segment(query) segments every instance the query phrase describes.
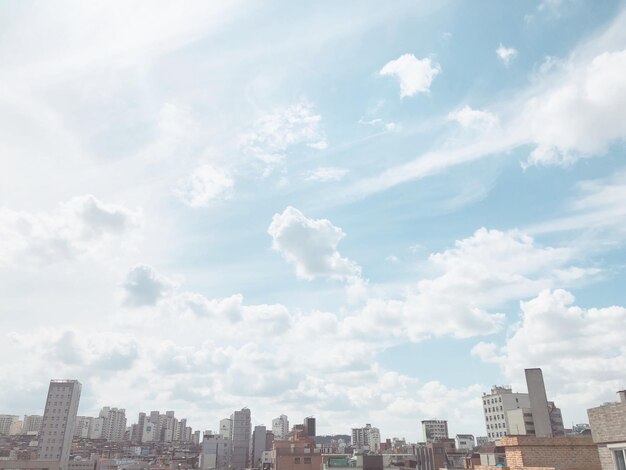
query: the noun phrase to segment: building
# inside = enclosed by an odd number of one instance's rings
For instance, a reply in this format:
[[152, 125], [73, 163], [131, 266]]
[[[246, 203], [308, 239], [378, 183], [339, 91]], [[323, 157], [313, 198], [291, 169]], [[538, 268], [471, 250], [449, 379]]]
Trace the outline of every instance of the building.
[[77, 380], [51, 380], [47, 397], [38, 444], [39, 459], [59, 461], [60, 470], [68, 470], [69, 454], [74, 432], [75, 423], [80, 399], [81, 385]]
[[232, 423], [230, 441], [231, 441], [231, 465], [234, 470], [241, 470], [249, 467], [249, 452], [251, 441], [251, 416], [249, 408], [243, 408], [242, 410], [236, 411], [231, 415], [231, 421]]
[[39, 433], [42, 425], [43, 416], [39, 415], [25, 415], [23, 420], [23, 424], [22, 431], [25, 434], [31, 432], [35, 432]]
[[315, 438], [316, 434], [316, 421], [314, 417], [308, 417], [304, 419], [304, 426], [307, 433], [308, 437]]
[[493, 386], [490, 394], [483, 394], [483, 408], [488, 439], [492, 441], [510, 434], [514, 434], [509, 424], [508, 412], [518, 409], [530, 409], [530, 401], [527, 393], [513, 393], [511, 388], [507, 386]]
[[533, 368], [531, 369], [525, 369], [525, 374], [530, 403], [530, 407], [534, 430], [535, 437], [553, 437], [550, 415], [550, 411], [548, 408], [548, 402], [541, 368]]
[[477, 447], [481, 447], [486, 446], [493, 443], [493, 442], [489, 437], [485, 436], [477, 436], [476, 439], [476, 445]]
[[455, 445], [456, 449], [467, 450], [472, 450], [475, 446], [475, 439], [473, 435], [469, 434], [457, 434], [455, 437]]
[[274, 435], [275, 439], [283, 440], [288, 438], [289, 430], [289, 421], [287, 415], [280, 415], [279, 417], [272, 420], [272, 431]]
[[229, 439], [219, 434], [215, 435], [211, 433], [205, 433], [203, 437], [201, 452], [199, 456], [199, 470], [226, 470], [229, 468], [231, 460], [231, 447]]
[[22, 433], [22, 421], [20, 421], [19, 416], [11, 415], [0, 415], [0, 435], [16, 435]]
[[367, 450], [373, 452], [379, 452], [381, 443], [380, 433], [379, 429], [371, 426], [371, 424], [366, 424], [366, 426], [362, 428], [352, 428], [352, 445], [355, 449], [362, 450]]
[[[600, 470], [600, 462], [597, 449], [590, 436], [583, 436], [567, 437], [563, 436], [555, 437], [512, 436], [503, 438], [499, 442], [505, 452], [507, 468], [511, 469], [520, 470], [531, 468], [535, 470]], [[478, 466], [475, 470], [492, 470], [493, 466]]]
[[322, 463], [322, 458], [321, 449], [316, 447], [315, 440], [299, 433], [294, 433], [291, 440], [276, 440], [273, 447], [271, 460], [274, 465], [273, 470], [320, 470]]
[[124, 436], [126, 429], [126, 423], [125, 410], [116, 408], [103, 407], [98, 417], [102, 418], [102, 428], [101, 437], [110, 441], [118, 442], [124, 440]]
[[267, 430], [265, 426], [255, 426], [252, 436], [252, 446], [251, 459], [250, 466], [254, 468], [259, 468], [262, 462], [262, 456], [264, 451], [269, 450], [266, 448], [267, 444]]
[[448, 439], [448, 426], [446, 420], [439, 420], [434, 419], [430, 420], [425, 420], [421, 421], [423, 437], [424, 441], [428, 442], [432, 442], [437, 440]]
[[618, 401], [615, 403], [610, 403], [587, 410], [592, 437], [594, 442], [597, 446], [602, 470], [622, 470], [626, 469], [626, 390], [618, 392]]
[[227, 439], [230, 439], [232, 426], [232, 420], [229, 418], [225, 418], [221, 420], [220, 419], [219, 430], [219, 434], [223, 437]]

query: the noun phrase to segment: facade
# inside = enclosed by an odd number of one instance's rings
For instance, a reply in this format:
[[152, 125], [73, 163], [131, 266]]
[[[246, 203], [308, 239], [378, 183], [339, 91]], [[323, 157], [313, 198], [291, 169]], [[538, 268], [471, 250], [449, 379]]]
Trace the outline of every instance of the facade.
[[283, 440], [275, 441], [271, 459], [274, 465], [273, 470], [320, 470], [322, 463], [322, 458], [321, 449], [317, 448], [313, 439], [306, 437], [296, 437], [289, 441]]
[[25, 415], [24, 417], [22, 431], [23, 433], [36, 432], [40, 432], [41, 427], [43, 419], [43, 416], [39, 415]]
[[421, 421], [423, 437], [424, 441], [428, 442], [432, 442], [438, 440], [444, 439], [448, 439], [448, 428], [446, 420], [434, 420], [425, 420]]
[[587, 410], [593, 440], [597, 446], [602, 470], [622, 470], [626, 469], [626, 391], [620, 391], [618, 394], [618, 402], [607, 404]]
[[14, 435], [22, 433], [22, 422], [19, 418], [19, 416], [11, 415], [0, 415], [0, 435]]
[[124, 436], [126, 429], [126, 421], [125, 410], [116, 408], [103, 407], [99, 415], [99, 417], [103, 419], [102, 430], [102, 438], [106, 439], [109, 441], [119, 442], [124, 440]]
[[80, 399], [81, 385], [77, 380], [51, 380], [43, 417], [38, 450], [39, 458], [43, 460], [55, 460], [59, 461], [60, 470], [68, 470], [69, 454], [74, 432], [75, 423]]
[[227, 470], [229, 467], [231, 459], [231, 447], [229, 439], [219, 434], [215, 435], [209, 433], [205, 433], [202, 443], [202, 449], [199, 458], [199, 470]]
[[255, 426], [252, 436], [252, 444], [251, 461], [250, 463], [251, 467], [258, 468], [261, 463], [262, 455], [264, 451], [269, 450], [266, 449], [267, 439], [267, 430], [265, 426]]
[[530, 409], [530, 401], [527, 393], [513, 393], [511, 388], [506, 386], [493, 386], [490, 394], [483, 394], [483, 408], [487, 434], [487, 438], [492, 441], [510, 434], [514, 434], [509, 423], [508, 412], [517, 409]]
[[472, 450], [475, 446], [475, 440], [473, 435], [469, 434], [457, 434], [455, 437], [455, 445], [457, 449], [468, 450]]
[[275, 439], [283, 440], [288, 438], [289, 430], [289, 421], [287, 415], [280, 415], [279, 417], [272, 420], [272, 431], [274, 435]]
[[249, 408], [243, 408], [242, 410], [236, 411], [231, 415], [232, 426], [231, 431], [231, 465], [234, 470], [241, 470], [249, 467], [249, 454], [251, 439], [251, 416]]
[[307, 433], [308, 437], [315, 438], [316, 434], [316, 421], [314, 417], [308, 417], [304, 419], [304, 426]]
[[364, 428], [352, 428], [352, 446], [359, 450], [368, 450], [372, 452], [376, 452], [380, 451], [381, 441], [379, 429], [371, 426], [368, 422]]

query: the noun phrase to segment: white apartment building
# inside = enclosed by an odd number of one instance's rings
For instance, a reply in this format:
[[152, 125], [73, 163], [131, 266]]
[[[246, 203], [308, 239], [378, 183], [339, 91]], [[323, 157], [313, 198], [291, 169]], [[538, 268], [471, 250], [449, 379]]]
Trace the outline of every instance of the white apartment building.
[[368, 450], [374, 452], [378, 452], [380, 449], [380, 444], [381, 442], [379, 429], [371, 426], [371, 424], [366, 424], [366, 426], [362, 428], [352, 428], [352, 446], [362, 450]]
[[530, 402], [528, 393], [513, 393], [511, 388], [506, 386], [494, 386], [491, 390], [491, 394], [483, 394], [483, 406], [487, 435], [488, 439], [498, 439], [510, 434], [516, 434], [511, 429], [508, 412], [519, 409], [530, 409]]
[[22, 422], [19, 418], [19, 416], [11, 415], [0, 415], [0, 435], [14, 435], [22, 433]]
[[126, 428], [126, 422], [125, 409], [111, 408], [107, 406], [102, 408], [98, 417], [102, 419], [102, 429], [101, 436], [109, 441], [119, 442], [124, 440]]
[[283, 440], [288, 438], [289, 432], [289, 421], [287, 416], [283, 414], [276, 418], [272, 420], [272, 431], [276, 440]]
[[25, 434], [31, 432], [40, 432], [41, 427], [43, 418], [43, 416], [39, 415], [25, 415], [24, 417], [22, 431]]
[[80, 399], [81, 385], [77, 380], [51, 380], [47, 397], [39, 441], [39, 459], [59, 461], [60, 470], [68, 470], [69, 454], [74, 432], [75, 423]]
[[448, 426], [446, 420], [440, 420], [432, 419], [430, 420], [425, 420], [421, 421], [423, 437], [424, 441], [428, 442], [432, 442], [438, 440], [444, 439], [448, 439]]

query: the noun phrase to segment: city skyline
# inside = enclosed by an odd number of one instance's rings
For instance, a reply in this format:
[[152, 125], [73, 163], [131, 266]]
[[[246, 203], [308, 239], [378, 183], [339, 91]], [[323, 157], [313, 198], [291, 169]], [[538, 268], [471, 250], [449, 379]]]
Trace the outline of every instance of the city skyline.
[[542, 368], [548, 397], [560, 408], [565, 426], [586, 422], [586, 410], [613, 398], [615, 391], [626, 389], [622, 332], [626, 319], [626, 164], [624, 158], [626, 135], [626, 6], [620, 1], [539, 0], [527, 2], [475, 1], [253, 2], [33, 2], [5, 2], [0, 17], [0, 273], [0, 413], [42, 414], [49, 377], [72, 377], [82, 382], [80, 416], [97, 416], [103, 406], [125, 409], [127, 419], [152, 410], [176, 410], [195, 429], [219, 431], [219, 421], [245, 406], [252, 410], [251, 425], [271, 428], [273, 419], [283, 414], [299, 425], [300, 417], [315, 416], [317, 433], [346, 432], [368, 424], [417, 442], [423, 419], [448, 420], [450, 434], [485, 435], [482, 396], [498, 384], [525, 393], [524, 369]]

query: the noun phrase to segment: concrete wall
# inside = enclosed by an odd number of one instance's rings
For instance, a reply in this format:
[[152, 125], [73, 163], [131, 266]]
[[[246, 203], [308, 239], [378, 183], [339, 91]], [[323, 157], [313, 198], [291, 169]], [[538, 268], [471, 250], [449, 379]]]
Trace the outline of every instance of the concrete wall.
[[590, 425], [594, 442], [598, 445], [598, 450], [603, 470], [613, 470], [614, 466], [611, 451], [607, 448], [607, 444], [618, 443], [626, 443], [626, 403], [619, 402], [605, 405], [587, 410]]

